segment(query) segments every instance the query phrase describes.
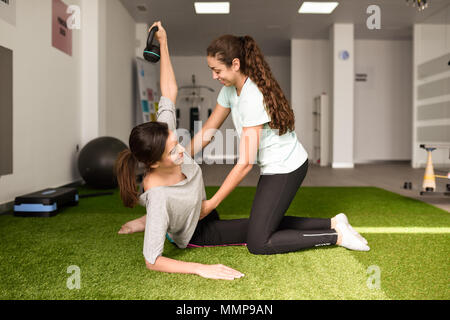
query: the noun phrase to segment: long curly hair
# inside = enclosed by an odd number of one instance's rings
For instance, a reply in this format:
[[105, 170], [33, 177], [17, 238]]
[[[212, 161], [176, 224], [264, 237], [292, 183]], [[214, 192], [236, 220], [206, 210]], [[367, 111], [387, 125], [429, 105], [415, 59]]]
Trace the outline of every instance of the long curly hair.
[[226, 65], [228, 68], [232, 66], [232, 62], [236, 57], [240, 62], [240, 69], [241, 73], [248, 77], [256, 84], [263, 95], [266, 109], [271, 118], [269, 125], [271, 129], [277, 129], [279, 135], [283, 135], [289, 131], [295, 131], [295, 116], [293, 111], [278, 83], [272, 74], [270, 67], [266, 61], [262, 52], [256, 42], [252, 37], [247, 35], [242, 37], [231, 35], [223, 35], [213, 41], [207, 49], [207, 55], [215, 58]]

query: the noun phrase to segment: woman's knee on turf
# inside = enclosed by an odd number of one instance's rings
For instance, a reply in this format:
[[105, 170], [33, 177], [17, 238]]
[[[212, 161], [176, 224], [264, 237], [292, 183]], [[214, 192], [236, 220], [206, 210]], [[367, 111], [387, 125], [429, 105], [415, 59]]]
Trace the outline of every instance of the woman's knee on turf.
[[247, 248], [249, 251], [251, 253], [255, 255], [265, 255], [269, 254], [267, 248], [266, 243], [265, 241], [248, 239], [247, 242]]

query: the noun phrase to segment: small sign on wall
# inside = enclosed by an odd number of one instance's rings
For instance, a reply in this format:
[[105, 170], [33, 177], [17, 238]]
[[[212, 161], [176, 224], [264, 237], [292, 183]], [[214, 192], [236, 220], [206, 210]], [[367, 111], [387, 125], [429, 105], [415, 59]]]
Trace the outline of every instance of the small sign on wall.
[[374, 83], [374, 69], [373, 67], [363, 66], [358, 66], [354, 69], [356, 69], [355, 78], [356, 85], [360, 88], [369, 89], [373, 89]]
[[67, 22], [70, 15], [67, 11], [68, 7], [62, 0], [52, 0], [52, 46], [64, 52], [70, 56], [72, 56], [72, 30], [68, 27]]
[[365, 73], [356, 73], [356, 82], [366, 82], [367, 80], [367, 74]]
[[12, 25], [15, 26], [16, 22], [16, 0], [0, 0], [0, 19], [2, 19]]

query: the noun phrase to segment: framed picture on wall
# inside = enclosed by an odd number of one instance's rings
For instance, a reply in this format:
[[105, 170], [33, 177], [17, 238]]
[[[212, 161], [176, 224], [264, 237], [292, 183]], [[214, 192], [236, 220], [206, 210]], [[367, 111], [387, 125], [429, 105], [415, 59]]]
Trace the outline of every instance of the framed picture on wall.
[[0, 0], [0, 19], [4, 20], [5, 21], [14, 26], [15, 26], [16, 22], [16, 0]]
[[13, 51], [0, 45], [0, 176], [5, 175], [13, 174]]
[[72, 30], [68, 27], [67, 22], [70, 15], [67, 11], [68, 7], [62, 0], [52, 0], [52, 46], [62, 51], [72, 57]]

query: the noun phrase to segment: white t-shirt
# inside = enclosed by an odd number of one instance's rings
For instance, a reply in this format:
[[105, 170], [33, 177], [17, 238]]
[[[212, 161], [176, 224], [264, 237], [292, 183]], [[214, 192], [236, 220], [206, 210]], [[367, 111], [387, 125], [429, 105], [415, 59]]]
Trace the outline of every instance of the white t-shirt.
[[261, 169], [261, 174], [265, 175], [289, 173], [296, 170], [308, 160], [308, 154], [302, 145], [298, 140], [295, 132], [288, 132], [280, 137], [275, 130], [269, 127], [269, 123], [271, 119], [265, 108], [263, 96], [256, 84], [249, 77], [245, 83], [239, 97], [234, 86], [227, 87], [223, 87], [220, 92], [217, 100], [218, 104], [226, 108], [231, 108], [232, 119], [237, 132], [240, 138], [243, 127], [250, 127], [259, 125], [263, 125], [263, 129], [260, 140], [257, 162]]

